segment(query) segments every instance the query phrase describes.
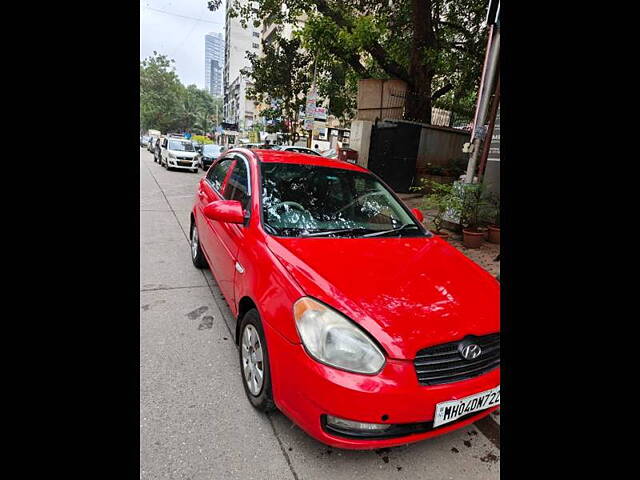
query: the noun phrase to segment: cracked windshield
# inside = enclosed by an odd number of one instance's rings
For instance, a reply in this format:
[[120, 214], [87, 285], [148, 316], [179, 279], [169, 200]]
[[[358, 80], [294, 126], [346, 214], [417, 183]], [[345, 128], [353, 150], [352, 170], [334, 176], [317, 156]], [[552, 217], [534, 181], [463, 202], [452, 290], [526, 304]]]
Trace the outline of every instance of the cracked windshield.
[[308, 165], [277, 163], [263, 163], [261, 167], [262, 175], [262, 204], [265, 227], [272, 234], [283, 236], [299, 237], [322, 236], [341, 236], [360, 237], [386, 235], [425, 236], [423, 230], [419, 227], [385, 187], [370, 174], [341, 169]]

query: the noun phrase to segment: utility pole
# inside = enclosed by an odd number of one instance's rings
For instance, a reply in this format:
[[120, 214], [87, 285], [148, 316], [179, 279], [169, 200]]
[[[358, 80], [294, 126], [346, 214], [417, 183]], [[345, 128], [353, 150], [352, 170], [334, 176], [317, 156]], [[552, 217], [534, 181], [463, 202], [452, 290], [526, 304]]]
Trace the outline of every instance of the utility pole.
[[483, 87], [480, 93], [480, 98], [472, 135], [472, 152], [469, 161], [465, 178], [464, 183], [472, 183], [478, 160], [481, 150], [480, 145], [486, 134], [484, 127], [485, 122], [490, 99], [493, 92], [493, 87], [495, 82], [500, 50], [500, 30], [497, 24], [492, 24], [490, 33], [486, 66], [483, 82]]

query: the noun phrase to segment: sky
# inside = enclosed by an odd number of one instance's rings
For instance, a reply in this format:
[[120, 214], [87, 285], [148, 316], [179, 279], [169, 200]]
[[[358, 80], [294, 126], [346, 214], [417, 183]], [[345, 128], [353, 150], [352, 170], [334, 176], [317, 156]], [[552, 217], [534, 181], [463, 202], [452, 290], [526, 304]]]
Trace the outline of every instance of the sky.
[[154, 50], [175, 60], [176, 72], [184, 85], [194, 84], [203, 90], [204, 86], [204, 35], [211, 32], [224, 34], [224, 1], [218, 11], [212, 12], [207, 9], [207, 0], [140, 0], [140, 60], [151, 56]]

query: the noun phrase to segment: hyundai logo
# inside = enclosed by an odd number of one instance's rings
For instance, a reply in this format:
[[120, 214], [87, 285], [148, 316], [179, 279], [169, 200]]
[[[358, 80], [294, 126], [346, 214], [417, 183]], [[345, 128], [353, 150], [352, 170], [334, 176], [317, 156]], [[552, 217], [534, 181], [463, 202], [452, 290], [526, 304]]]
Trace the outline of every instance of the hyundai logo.
[[482, 352], [481, 347], [475, 344], [468, 344], [460, 347], [460, 352], [461, 356], [467, 360], [472, 360], [478, 357]]

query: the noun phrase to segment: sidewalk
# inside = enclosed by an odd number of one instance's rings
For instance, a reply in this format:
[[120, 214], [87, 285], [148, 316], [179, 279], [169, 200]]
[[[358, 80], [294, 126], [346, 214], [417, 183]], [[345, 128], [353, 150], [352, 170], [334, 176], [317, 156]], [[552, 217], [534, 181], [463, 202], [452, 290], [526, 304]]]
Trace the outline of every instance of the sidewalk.
[[[449, 230], [445, 230], [449, 235], [448, 242], [495, 277], [498, 273], [500, 268], [500, 262], [493, 260], [500, 254], [500, 245], [490, 243], [485, 241], [479, 249], [469, 249], [464, 246], [462, 242], [462, 236]], [[422, 208], [423, 198], [421, 194], [397, 194], [410, 209], [417, 208], [423, 212], [425, 218], [424, 223], [427, 227], [432, 211]]]

